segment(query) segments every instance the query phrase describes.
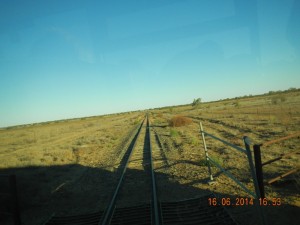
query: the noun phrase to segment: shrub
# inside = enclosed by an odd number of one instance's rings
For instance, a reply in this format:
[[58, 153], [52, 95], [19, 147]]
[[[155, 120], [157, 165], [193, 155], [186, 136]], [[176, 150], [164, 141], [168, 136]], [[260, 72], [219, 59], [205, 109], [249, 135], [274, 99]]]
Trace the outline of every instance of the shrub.
[[27, 139], [23, 139], [23, 141], [25, 144], [29, 144], [36, 143], [36, 139], [35, 139], [25, 138]]
[[199, 142], [199, 140], [198, 139], [194, 137], [190, 137], [188, 141], [189, 143], [189, 144], [193, 145], [197, 145]]
[[[215, 162], [221, 166], [223, 166], [223, 159], [219, 157], [214, 157], [210, 156], [211, 159]], [[216, 167], [216, 165], [212, 163], [211, 162], [212, 167]]]
[[240, 102], [238, 101], [236, 101], [233, 105], [238, 108], [240, 107]]
[[135, 122], [134, 120], [132, 124], [135, 125], [139, 124], [139, 120], [135, 120]]
[[[211, 159], [215, 162], [221, 166], [223, 166], [224, 163], [222, 158], [212, 157], [210, 156]], [[208, 166], [208, 163], [206, 159], [207, 158], [203, 159], [202, 159], [199, 161], [198, 162], [200, 166]], [[216, 165], [211, 162], [210, 161], [210, 166], [213, 167], [217, 167]]]
[[177, 137], [178, 136], [178, 132], [175, 130], [171, 129], [170, 132], [170, 136], [173, 137]]
[[79, 146], [83, 144], [83, 142], [81, 138], [80, 140], [78, 140], [76, 141], [76, 145], [80, 145]]
[[279, 99], [277, 96], [275, 96], [271, 98], [271, 100], [272, 104], [276, 105], [277, 103], [278, 105]]
[[159, 118], [163, 118], [163, 114], [161, 112], [157, 114], [158, 119]]
[[192, 120], [189, 118], [183, 116], [177, 115], [178, 116], [174, 116], [169, 122], [169, 125], [173, 127], [178, 127], [187, 125], [192, 123]]
[[277, 96], [273, 96], [271, 99], [271, 103], [275, 105], [279, 103], [282, 103], [286, 101], [286, 97], [283, 95], [279, 95]]
[[282, 95], [279, 97], [281, 102], [285, 102], [286, 101], [286, 97]]

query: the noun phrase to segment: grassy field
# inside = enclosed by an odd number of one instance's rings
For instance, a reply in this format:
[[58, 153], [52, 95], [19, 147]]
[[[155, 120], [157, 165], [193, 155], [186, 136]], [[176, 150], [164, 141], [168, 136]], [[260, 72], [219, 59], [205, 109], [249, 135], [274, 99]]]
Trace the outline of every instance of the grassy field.
[[[119, 176], [118, 167], [128, 145], [128, 140], [134, 133], [145, 115], [145, 111], [51, 122], [0, 129], [0, 174], [13, 173], [17, 175], [18, 190], [20, 197], [20, 207], [24, 224], [40, 224], [48, 218], [53, 212], [59, 215], [72, 215], [103, 210], [109, 201], [111, 192]], [[300, 127], [300, 91], [292, 91], [266, 95], [223, 100], [217, 102], [201, 103], [195, 106], [190, 105], [169, 107], [149, 110], [151, 126], [156, 175], [158, 180], [159, 198], [163, 201], [171, 201], [203, 195], [211, 191], [223, 196], [233, 198], [250, 196], [215, 167], [211, 168], [216, 184], [212, 185], [207, 184], [208, 175], [202, 140], [199, 131], [199, 122], [202, 122], [205, 131], [236, 145], [244, 148], [243, 136], [248, 136], [256, 143], [262, 143], [298, 132]], [[270, 207], [267, 210], [271, 224], [296, 224], [299, 219], [300, 196], [299, 191], [299, 172], [271, 185], [267, 185], [265, 189], [267, 198], [281, 198], [282, 206]], [[252, 179], [249, 171], [247, 158], [242, 154], [227, 146], [208, 137], [206, 140], [210, 156], [232, 173], [246, 186], [253, 190]], [[266, 147], [262, 147], [262, 162], [266, 161], [284, 153], [297, 152], [299, 148], [299, 137]], [[293, 168], [299, 168], [299, 155], [295, 154], [277, 162], [264, 167], [265, 180], [268, 180]], [[227, 207], [237, 221], [243, 224], [257, 224], [252, 215], [255, 215], [254, 207]], [[178, 127], [170, 122], [173, 117], [179, 115], [189, 118], [188, 124]], [[0, 189], [5, 189], [5, 179], [0, 179], [1, 184]], [[1, 204], [0, 210], [6, 210], [5, 204]], [[4, 216], [3, 221], [8, 220]]]
[[[17, 175], [18, 189], [20, 193], [20, 205], [22, 213], [22, 218], [25, 224], [40, 224], [49, 216], [49, 212], [59, 212], [63, 215], [67, 213], [73, 214], [84, 213], [101, 209], [105, 207], [102, 196], [106, 197], [105, 193], [111, 184], [109, 181], [111, 172], [115, 171], [122, 157], [128, 136], [132, 133], [140, 122], [142, 118], [140, 113], [128, 113], [124, 114], [95, 117], [53, 122], [3, 129], [0, 132], [0, 173], [9, 174], [13, 173]], [[1, 184], [7, 183], [4, 178], [0, 180]], [[107, 186], [102, 184], [106, 182]], [[2, 189], [5, 185], [1, 185]], [[98, 198], [96, 202], [94, 198]]]
[[[300, 91], [296, 92], [276, 93], [269, 95], [240, 98], [208, 103], [203, 103], [196, 106], [185, 106], [160, 109], [153, 111], [152, 125], [161, 138], [162, 145], [165, 150], [165, 156], [168, 160], [168, 171], [160, 171], [164, 173], [170, 173], [178, 182], [200, 190], [212, 191], [223, 197], [229, 197], [233, 202], [237, 198], [250, 196], [216, 167], [212, 167], [215, 185], [207, 185], [208, 171], [205, 160], [203, 143], [199, 133], [200, 127], [198, 122], [202, 122], [205, 131], [220, 138], [240, 147], [245, 148], [243, 137], [247, 136], [251, 138], [254, 144], [259, 144], [299, 132], [300, 124]], [[266, 197], [269, 199], [276, 198], [283, 204], [279, 207], [268, 207], [267, 210], [271, 224], [298, 224], [299, 217], [295, 218], [295, 213], [299, 212], [300, 202], [300, 177], [298, 172], [270, 185], [265, 186]], [[247, 187], [254, 191], [254, 188], [247, 158], [245, 155], [222, 143], [206, 136], [206, 142], [210, 156], [232, 174]], [[299, 152], [300, 138], [298, 137], [262, 148], [262, 162], [278, 157], [282, 154]], [[295, 154], [263, 167], [265, 182], [292, 169], [300, 167], [299, 160], [299, 155]], [[242, 224], [257, 224], [253, 217], [256, 213], [253, 207], [227, 207], [238, 221]], [[193, 122], [187, 126], [177, 127], [171, 127], [169, 121], [176, 115], [181, 115], [188, 118], [192, 118]], [[169, 200], [179, 198], [176, 194], [161, 196]], [[190, 197], [187, 192], [182, 192], [183, 197]]]

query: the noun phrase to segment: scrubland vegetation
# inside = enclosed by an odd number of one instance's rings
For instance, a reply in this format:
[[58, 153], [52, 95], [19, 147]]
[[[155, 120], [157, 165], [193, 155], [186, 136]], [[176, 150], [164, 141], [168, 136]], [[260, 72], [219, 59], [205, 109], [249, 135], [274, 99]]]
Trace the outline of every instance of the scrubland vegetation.
[[[199, 122], [202, 122], [205, 131], [237, 146], [245, 148], [243, 137], [248, 135], [254, 144], [258, 144], [290, 135], [299, 132], [300, 124], [300, 91], [293, 89], [285, 92], [271, 92], [267, 94], [258, 96], [246, 96], [233, 99], [226, 99], [214, 102], [200, 103], [195, 108], [195, 100], [189, 105], [174, 107], [172, 112], [167, 108], [152, 110], [154, 128], [161, 137], [166, 157], [171, 165], [166, 173], [170, 173], [173, 177], [177, 177], [180, 183], [189, 185], [202, 190], [214, 191], [222, 196], [232, 198], [250, 196], [213, 165], [212, 170], [216, 184], [211, 186], [207, 184], [208, 177], [207, 164], [205, 160], [203, 144], [199, 131]], [[262, 161], [265, 162], [285, 154], [293, 152], [294, 154], [274, 163], [267, 165], [263, 168], [265, 182], [298, 167], [298, 172], [288, 176], [270, 185], [264, 186], [267, 199], [279, 198], [283, 201], [281, 207], [267, 209], [271, 224], [296, 224], [296, 219], [290, 216], [300, 207], [299, 182], [299, 149], [300, 139], [298, 137], [265, 147], [262, 145]], [[243, 154], [211, 138], [206, 137], [206, 142], [210, 156], [225, 169], [229, 171], [247, 187], [254, 191], [253, 181], [250, 172], [247, 157]], [[256, 224], [252, 219], [255, 213], [251, 207], [241, 207], [239, 208], [228, 208], [242, 224]], [[182, 118], [190, 118], [193, 122], [182, 126], [174, 126], [174, 120], [180, 122]], [[247, 221], [243, 220], [245, 215], [249, 215]], [[174, 194], [171, 198], [177, 198]]]
[[[87, 213], [105, 209], [112, 190], [119, 176], [118, 168], [130, 140], [143, 118], [146, 112], [134, 112], [111, 115], [50, 122], [40, 124], [26, 125], [0, 129], [0, 173], [13, 173], [17, 175], [18, 189], [20, 196], [20, 205], [24, 224], [40, 224], [54, 212], [59, 215], [70, 215]], [[212, 167], [215, 185], [208, 185], [208, 175], [199, 123], [202, 122], [205, 131], [240, 147], [244, 148], [243, 136], [249, 136], [254, 143], [262, 143], [298, 132], [300, 127], [300, 90], [293, 89], [285, 92], [273, 92], [263, 95], [221, 100], [214, 102], [205, 102], [195, 99], [192, 104], [148, 110], [150, 117], [155, 165], [160, 201], [171, 201], [203, 195], [212, 191], [222, 196], [243, 197], [248, 195], [216, 167]], [[282, 206], [267, 209], [272, 224], [296, 224], [297, 218], [296, 213], [300, 207], [299, 184], [300, 177], [299, 172], [289, 176], [271, 185], [266, 186], [266, 197], [271, 198], [282, 198]], [[209, 154], [213, 159], [236, 176], [243, 184], [253, 190], [252, 179], [249, 171], [247, 158], [243, 154], [208, 137], [206, 139]], [[262, 148], [262, 161], [264, 162], [285, 153], [298, 152], [300, 138], [293, 139]], [[268, 180], [293, 168], [299, 168], [299, 155], [294, 154], [264, 168], [265, 179]], [[253, 224], [254, 207], [240, 207], [238, 208], [227, 208], [238, 222], [248, 225]]]

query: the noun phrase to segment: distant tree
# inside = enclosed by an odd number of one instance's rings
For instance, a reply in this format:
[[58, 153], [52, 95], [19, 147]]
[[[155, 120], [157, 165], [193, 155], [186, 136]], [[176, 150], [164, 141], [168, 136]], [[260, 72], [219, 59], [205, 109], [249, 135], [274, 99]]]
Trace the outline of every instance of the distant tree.
[[194, 99], [192, 103], [192, 106], [196, 106], [200, 105], [201, 101], [202, 101], [201, 98], [196, 98], [198, 99]]
[[296, 91], [297, 89], [293, 87], [292, 87], [287, 90], [289, 91]]

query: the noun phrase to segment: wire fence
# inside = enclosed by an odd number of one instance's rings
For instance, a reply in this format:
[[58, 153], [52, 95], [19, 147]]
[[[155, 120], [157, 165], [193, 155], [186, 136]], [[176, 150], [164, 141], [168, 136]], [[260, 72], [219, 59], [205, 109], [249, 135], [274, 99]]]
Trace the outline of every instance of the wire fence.
[[[254, 165], [250, 146], [252, 145], [250, 138], [245, 136], [243, 138], [245, 146], [245, 149], [244, 149], [229, 142], [204, 131], [202, 124], [200, 121], [200, 132], [202, 137], [204, 148], [206, 161], [207, 163], [210, 183], [214, 180], [212, 172], [212, 165], [216, 166], [220, 170], [228, 177], [232, 180], [239, 186], [247, 193], [252, 196], [255, 200], [257, 209], [260, 219], [261, 224], [267, 225], [267, 222], [264, 210], [261, 206], [260, 201], [261, 203], [261, 195], [259, 185], [256, 174], [255, 166]], [[240, 153], [246, 156], [251, 176], [253, 182], [254, 190], [252, 190], [242, 183], [233, 173], [226, 169], [210, 156], [207, 148], [205, 136], [207, 136], [224, 144], [230, 147]]]
[[[263, 167], [270, 164], [280, 160], [285, 159], [290, 156], [300, 153], [299, 151], [286, 153], [287, 154], [282, 154], [278, 157], [273, 158], [268, 160], [269, 161], [262, 162], [261, 156], [262, 154], [261, 147], [265, 147], [295, 138], [300, 138], [300, 132], [296, 132], [296, 133], [283, 137], [276, 139], [260, 144], [255, 144], [253, 147], [255, 161], [256, 177], [258, 182], [261, 195], [262, 198], [265, 198], [264, 177], [263, 171]], [[294, 168], [267, 181], [267, 184], [271, 184], [285, 177], [295, 173], [299, 171], [299, 166], [296, 168]]]

